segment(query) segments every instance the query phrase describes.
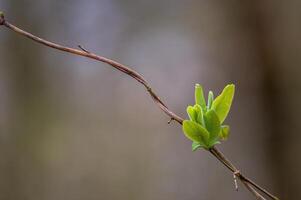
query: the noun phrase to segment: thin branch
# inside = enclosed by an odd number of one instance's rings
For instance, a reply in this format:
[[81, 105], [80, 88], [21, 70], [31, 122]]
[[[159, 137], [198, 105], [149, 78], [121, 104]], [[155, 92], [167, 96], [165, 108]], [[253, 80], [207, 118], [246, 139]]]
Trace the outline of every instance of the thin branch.
[[269, 197], [274, 200], [278, 200], [280, 199], [276, 197], [250, 179], [243, 175], [220, 151], [215, 147], [212, 148], [208, 150], [219, 160], [231, 171], [232, 171], [239, 180], [245, 184], [251, 185], [252, 186], [268, 196]]
[[82, 50], [71, 48], [54, 43], [43, 39], [33, 35], [11, 24], [2, 18], [1, 17], [0, 24], [1, 25], [3, 25], [8, 28], [34, 41], [52, 48], [62, 51], [81, 56], [86, 57], [106, 63], [110, 65], [116, 69], [130, 76], [135, 79], [143, 85], [151, 96], [155, 103], [170, 117], [175, 120], [179, 123], [182, 124], [183, 120], [182, 118], [175, 114], [170, 110], [168, 108], [161, 100], [158, 95], [154, 92], [147, 82], [140, 74], [128, 67], [110, 59], [100, 56], [83, 49], [80, 47]]
[[254, 195], [257, 200], [267, 200], [260, 194], [252, 187], [247, 183], [246, 182], [242, 182], [249, 191]]
[[[80, 45], [78, 46], [81, 50], [76, 49], [57, 44], [43, 39], [38, 37], [19, 28], [11, 24], [5, 20], [3, 13], [0, 12], [0, 25], [3, 25], [9, 29], [26, 37], [34, 41], [49, 47], [65, 52], [85, 57], [93, 59], [110, 65], [114, 68], [130, 76], [136, 80], [144, 86], [158, 107], [170, 117], [169, 124], [173, 120], [177, 121], [178, 123], [182, 125], [183, 119], [171, 111], [166, 105], [152, 89], [148, 83], [144, 78], [144, 77], [132, 69], [126, 66], [115, 61], [95, 54], [85, 49]], [[271, 199], [278, 200], [278, 198], [271, 194], [261, 187], [259, 186], [248, 178], [242, 175], [236, 168], [220, 151], [214, 147], [208, 150], [212, 153], [213, 157], [214, 156], [231, 171], [235, 174], [235, 175], [245, 186], [257, 199], [262, 200], [266, 199], [260, 195], [256, 190], [257, 189], [271, 198]]]

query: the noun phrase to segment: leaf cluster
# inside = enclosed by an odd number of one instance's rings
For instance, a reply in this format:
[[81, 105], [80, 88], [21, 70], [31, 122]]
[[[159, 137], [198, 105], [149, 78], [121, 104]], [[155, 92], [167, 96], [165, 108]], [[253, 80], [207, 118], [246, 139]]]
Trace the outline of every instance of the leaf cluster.
[[195, 84], [195, 106], [187, 106], [187, 112], [190, 120], [184, 120], [182, 128], [184, 133], [186, 137], [192, 140], [192, 150], [194, 151], [201, 148], [209, 149], [215, 145], [220, 143], [220, 140], [224, 140], [228, 138], [230, 129], [229, 125], [222, 125], [227, 116], [231, 107], [232, 102], [234, 96], [235, 88], [234, 84], [230, 84], [225, 87], [220, 95], [214, 99], [213, 91], [209, 91], [207, 101], [207, 105], [202, 88], [199, 84]]

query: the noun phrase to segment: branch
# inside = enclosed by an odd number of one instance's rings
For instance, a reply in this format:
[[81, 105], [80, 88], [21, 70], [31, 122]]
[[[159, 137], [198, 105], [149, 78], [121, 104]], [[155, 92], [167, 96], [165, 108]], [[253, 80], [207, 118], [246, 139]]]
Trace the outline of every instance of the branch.
[[161, 100], [156, 93], [154, 93], [152, 89], [149, 85], [147, 81], [138, 73], [130, 68], [124, 65], [110, 59], [91, 53], [80, 46], [80, 50], [64, 46], [45, 40], [23, 30], [11, 24], [4, 19], [4, 15], [0, 15], [0, 25], [3, 25], [8, 28], [34, 41], [52, 48], [62, 51], [81, 56], [86, 57], [106, 63], [110, 65], [116, 69], [130, 76], [135, 79], [144, 86], [156, 104], [172, 119], [176, 121], [181, 124], [182, 124], [183, 120], [182, 118], [175, 114], [170, 110], [168, 108]]
[[[212, 154], [221, 162], [231, 171], [233, 172], [235, 178], [236, 176], [249, 190], [255, 188], [263, 193], [269, 197], [274, 200], [279, 200], [279, 198], [273, 195], [263, 188], [250, 179], [243, 175], [227, 158], [215, 147], [214, 147], [210, 149], [209, 150], [211, 154]], [[250, 191], [259, 199], [264, 199], [261, 195], [254, 190], [254, 192]], [[255, 191], [256, 193], [256, 194], [254, 193]], [[260, 195], [261, 197], [261, 198], [259, 197]]]
[[[2, 12], [0, 12], [0, 26], [2, 25], [13, 31], [22, 35], [34, 41], [46, 46], [65, 52], [89, 58], [105, 63], [122, 72], [130, 76], [136, 80], [144, 86], [149, 94], [160, 109], [168, 115], [171, 119], [169, 123], [173, 120], [177, 121], [182, 126], [183, 119], [171, 111], [166, 105], [152, 89], [144, 77], [132, 69], [126, 66], [115, 61], [95, 54], [88, 51], [79, 45], [80, 50], [68, 47], [54, 43], [38, 37], [19, 28], [13, 25], [6, 21]], [[214, 156], [232, 172], [235, 178], [236, 176], [255, 197], [257, 199], [261, 200], [265, 200], [265, 198], [259, 194], [257, 190], [258, 190], [269, 197], [274, 200], [278, 200], [278, 198], [270, 193], [266, 190], [255, 183], [245, 176], [241, 174], [239, 170], [218, 150], [214, 147], [209, 149], [210, 153]]]

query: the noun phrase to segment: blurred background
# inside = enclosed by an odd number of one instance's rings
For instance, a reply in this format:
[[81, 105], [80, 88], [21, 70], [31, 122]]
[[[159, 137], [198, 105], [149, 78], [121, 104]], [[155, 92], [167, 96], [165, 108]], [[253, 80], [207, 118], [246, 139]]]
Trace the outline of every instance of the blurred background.
[[[8, 21], [40, 37], [75, 48], [80, 44], [90, 51], [113, 59], [129, 66], [145, 76], [153, 88], [174, 112], [186, 119], [186, 106], [194, 103], [194, 83], [201, 83], [207, 92], [210, 88], [217, 95], [227, 83], [235, 83], [237, 89], [233, 106], [226, 123], [232, 127], [229, 140], [218, 147], [240, 170], [259, 184], [283, 199], [301, 199], [301, 167], [300, 146], [301, 78], [301, 30], [300, 21], [301, 1], [283, 1], [277, 0], [259, 1], [151, 0], [85, 0], [64, 0], [0, 0], [0, 10], [4, 11]], [[192, 153], [190, 141], [183, 136], [180, 126], [176, 123], [167, 124], [169, 118], [155, 105], [142, 86], [134, 80], [105, 64], [60, 52], [37, 44], [1, 26], [0, 29], [0, 200], [94, 200], [98, 199], [150, 200], [243, 199], [250, 200], [255, 198], [240, 184], [238, 193], [234, 188], [232, 174], [213, 157], [203, 150]]]

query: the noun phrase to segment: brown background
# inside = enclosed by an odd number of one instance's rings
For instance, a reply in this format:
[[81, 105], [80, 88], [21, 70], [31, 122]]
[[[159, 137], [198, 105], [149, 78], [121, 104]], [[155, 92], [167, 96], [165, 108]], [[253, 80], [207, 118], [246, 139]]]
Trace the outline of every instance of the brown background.
[[[6, 13], [6, 18], [12, 23], [35, 34], [53, 41], [75, 47], [80, 44], [89, 50], [131, 66], [145, 77], [173, 111], [184, 117], [186, 106], [193, 103], [194, 83], [201, 83], [206, 91], [211, 88], [217, 95], [227, 83], [235, 83], [237, 89], [234, 104], [227, 122], [231, 127], [231, 138], [219, 147], [244, 173], [283, 199], [301, 199], [300, 115], [301, 109], [300, 77], [301, 51], [300, 35], [301, 1], [259, 1], [151, 0], [121, 1], [113, 0], [60, 1], [56, 0], [0, 0], [0, 9]], [[155, 105], [145, 91], [137, 82], [106, 65], [46, 48], [1, 27], [0, 36], [0, 200], [96, 200], [103, 199], [146, 200], [255, 199], [242, 185], [237, 193], [234, 189], [232, 175], [214, 158], [205, 151], [191, 152], [190, 142], [184, 137], [178, 124], [167, 124], [168, 119]]]

